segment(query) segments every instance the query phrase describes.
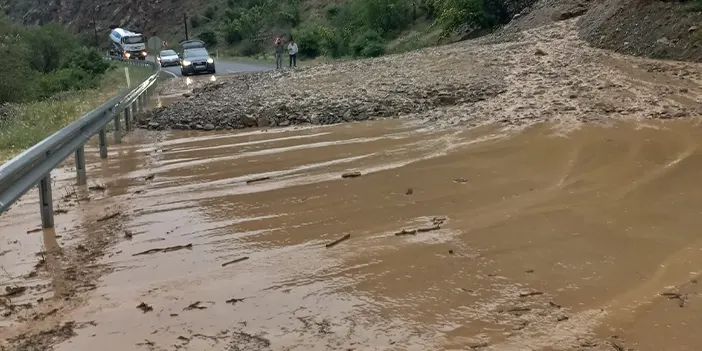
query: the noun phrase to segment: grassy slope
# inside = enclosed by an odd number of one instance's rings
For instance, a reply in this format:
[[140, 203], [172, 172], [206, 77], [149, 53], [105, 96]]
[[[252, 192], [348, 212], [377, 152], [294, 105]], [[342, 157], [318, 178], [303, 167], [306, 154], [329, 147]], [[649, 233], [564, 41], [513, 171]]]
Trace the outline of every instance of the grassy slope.
[[[119, 65], [114, 69], [108, 71], [103, 78], [99, 88], [92, 90], [80, 91], [65, 93], [59, 98], [36, 102], [8, 106], [11, 112], [5, 121], [0, 122], [0, 161], [5, 161], [45, 138], [108, 100], [120, 91], [126, 88], [126, 78], [123, 67]], [[150, 69], [144, 68], [137, 68], [129, 66], [129, 71], [132, 84], [140, 81], [150, 74]]]

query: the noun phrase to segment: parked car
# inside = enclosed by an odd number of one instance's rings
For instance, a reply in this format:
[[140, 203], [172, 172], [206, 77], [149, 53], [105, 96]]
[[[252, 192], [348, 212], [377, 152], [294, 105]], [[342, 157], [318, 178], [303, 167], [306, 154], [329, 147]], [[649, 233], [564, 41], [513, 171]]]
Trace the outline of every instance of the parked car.
[[214, 60], [205, 47], [205, 43], [200, 40], [187, 40], [179, 43], [184, 52], [180, 55], [181, 61], [180, 59], [181, 74], [184, 76], [201, 73], [208, 73], [212, 74], [216, 73]]
[[160, 63], [162, 67], [175, 66], [179, 66], [180, 62], [180, 58], [177, 53], [173, 50], [163, 50], [158, 54], [157, 59]]

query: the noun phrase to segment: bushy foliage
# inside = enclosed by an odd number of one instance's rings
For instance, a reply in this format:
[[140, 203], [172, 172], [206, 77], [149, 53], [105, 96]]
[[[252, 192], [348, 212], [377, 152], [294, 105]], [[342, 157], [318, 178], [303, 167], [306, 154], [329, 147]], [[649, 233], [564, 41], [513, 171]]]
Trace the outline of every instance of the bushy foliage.
[[26, 27], [13, 23], [0, 13], [0, 55], [7, 58], [0, 67], [0, 99], [0, 103], [29, 101], [44, 98], [63, 91], [84, 89], [94, 87], [100, 76], [106, 72], [110, 65], [104, 61], [98, 52], [81, 46], [80, 39], [58, 24], [49, 24], [44, 26]]
[[[316, 16], [312, 10], [303, 18], [300, 0], [227, 0], [225, 8], [216, 12], [217, 26], [214, 26], [226, 43], [237, 47], [239, 52], [255, 49], [273, 50], [272, 36], [294, 37], [298, 44], [301, 56], [312, 58], [322, 55], [337, 57], [344, 56], [372, 57], [384, 54], [386, 44], [403, 34], [419, 20], [442, 28], [447, 35], [459, 29], [475, 30], [490, 29], [508, 22], [512, 16], [537, 0], [348, 0], [326, 4]], [[205, 12], [214, 15], [209, 7]], [[409, 49], [412, 45], [408, 43], [403, 46]], [[260, 45], [254, 46], [251, 41]]]
[[198, 39], [202, 40], [205, 44], [206, 46], [210, 47], [214, 46], [218, 44], [218, 38], [215, 32], [211, 31], [206, 31], [204, 32], [203, 32], [198, 35]]

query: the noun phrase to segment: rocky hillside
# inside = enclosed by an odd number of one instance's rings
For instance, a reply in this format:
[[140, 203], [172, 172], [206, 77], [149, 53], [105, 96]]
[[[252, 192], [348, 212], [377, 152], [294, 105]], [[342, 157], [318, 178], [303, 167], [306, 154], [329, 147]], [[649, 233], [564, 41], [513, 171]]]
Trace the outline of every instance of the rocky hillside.
[[130, 0], [115, 1], [107, 0], [84, 1], [80, 0], [0, 0], [0, 5], [10, 17], [27, 24], [42, 24], [54, 21], [66, 24], [73, 30], [82, 34], [91, 43], [94, 39], [94, 32], [96, 28], [101, 45], [107, 45], [110, 26], [120, 26], [151, 35], [170, 37], [176, 36], [183, 32], [182, 17], [183, 13], [194, 13], [205, 4], [206, 0], [156, 0], [152, 1]]
[[[460, 31], [475, 29], [475, 23], [491, 28], [501, 23], [505, 17], [514, 18], [506, 32], [532, 28], [572, 17], [582, 16], [578, 23], [579, 35], [593, 45], [629, 54], [651, 57], [700, 61], [702, 56], [702, 0], [516, 0], [502, 0], [486, 2], [485, 11], [491, 14], [487, 17], [482, 13], [467, 14], [443, 7], [452, 2], [443, 0], [383, 0], [369, 3], [391, 5], [406, 4], [406, 11], [403, 18], [375, 16], [369, 20], [385, 23], [385, 29], [358, 30], [357, 36], [346, 37], [347, 54], [372, 55], [412, 50], [422, 46], [437, 44], [436, 28], [429, 25], [438, 22]], [[225, 47], [230, 46], [240, 48], [242, 53], [253, 53], [256, 49], [246, 40], [247, 36], [266, 41], [268, 35], [297, 32], [319, 47], [307, 53], [317, 55], [319, 50], [334, 51], [341, 45], [331, 25], [343, 19], [347, 25], [362, 25], [362, 21], [340, 17], [359, 9], [349, 9], [345, 12], [343, 5], [351, 1], [323, 0], [296, 0], [272, 2], [278, 4], [274, 11], [264, 11], [271, 2], [255, 0], [163, 0], [148, 1], [128, 0], [123, 1], [101, 0], [90, 1], [76, 0], [0, 0], [0, 5], [12, 18], [33, 24], [59, 21], [82, 33], [90, 40], [94, 40], [94, 19], [97, 27], [99, 42], [105, 44], [108, 28], [112, 25], [123, 26], [171, 40], [183, 39], [183, 13], [192, 17], [191, 30], [197, 35], [205, 33], [212, 40]], [[377, 33], [382, 37], [385, 50], [377, 47]], [[457, 35], [454, 39], [468, 38], [475, 35]], [[370, 14], [381, 12], [368, 8], [363, 11]], [[338, 33], [344, 33], [345, 28], [338, 28]], [[412, 22], [404, 25], [398, 22]]]

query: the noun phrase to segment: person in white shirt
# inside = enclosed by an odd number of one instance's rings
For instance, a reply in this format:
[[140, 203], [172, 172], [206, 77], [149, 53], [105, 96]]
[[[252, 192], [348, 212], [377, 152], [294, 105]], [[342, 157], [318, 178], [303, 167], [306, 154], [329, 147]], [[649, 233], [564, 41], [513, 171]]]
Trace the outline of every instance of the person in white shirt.
[[293, 39], [291, 39], [288, 45], [289, 57], [289, 62], [290, 68], [295, 67], [296, 67], [296, 58], [298, 51], [298, 47], [296, 43]]

